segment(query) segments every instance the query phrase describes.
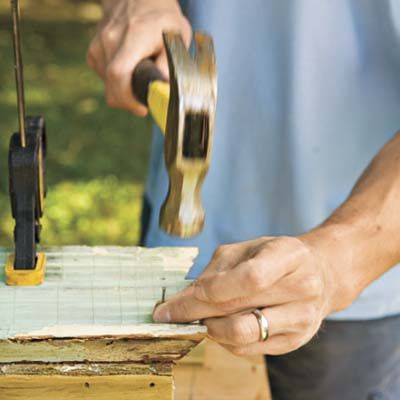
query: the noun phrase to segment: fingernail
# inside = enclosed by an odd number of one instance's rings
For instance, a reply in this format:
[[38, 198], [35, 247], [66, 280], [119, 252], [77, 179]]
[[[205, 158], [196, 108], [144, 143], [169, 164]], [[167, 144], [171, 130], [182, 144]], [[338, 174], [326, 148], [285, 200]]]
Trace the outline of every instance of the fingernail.
[[170, 317], [170, 313], [168, 308], [169, 307], [164, 304], [160, 304], [155, 310], [153, 316], [153, 318], [155, 322], [166, 323], [170, 322], [171, 318]]

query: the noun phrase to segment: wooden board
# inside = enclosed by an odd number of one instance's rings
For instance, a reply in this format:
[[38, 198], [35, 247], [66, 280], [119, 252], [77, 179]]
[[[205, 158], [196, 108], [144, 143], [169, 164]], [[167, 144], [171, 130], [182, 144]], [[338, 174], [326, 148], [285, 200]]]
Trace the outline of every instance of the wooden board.
[[174, 400], [204, 400], [208, 399], [229, 400], [271, 400], [270, 392], [268, 382], [264, 360], [262, 356], [241, 358], [233, 355], [217, 344], [208, 340], [206, 340], [174, 366], [175, 395]]
[[[173, 325], [152, 323], [152, 312], [155, 305], [161, 298], [163, 286], [167, 291], [167, 297], [179, 291], [191, 283], [184, 278], [197, 252], [194, 248], [160, 248], [156, 249], [108, 247], [61, 247], [44, 249], [48, 258], [45, 284], [35, 287], [9, 287], [5, 285], [3, 269], [0, 269], [0, 313], [2, 320], [0, 326], [0, 399], [40, 399], [77, 400], [86, 399], [107, 400], [117, 395], [118, 400], [133, 399], [171, 399], [173, 391], [172, 366], [206, 336], [206, 327], [197, 324]], [[0, 265], [4, 263], [9, 251], [0, 248]]]
[[172, 377], [168, 376], [144, 376], [125, 375], [121, 376], [96, 376], [82, 377], [78, 376], [74, 377], [68, 376], [23, 376], [12, 376], [0, 377], [0, 399], [5, 400], [84, 400], [108, 400], [112, 399], [121, 400], [171, 400], [173, 395]]
[[169, 339], [157, 338], [153, 339], [115, 338], [104, 338], [76, 339], [28, 340], [18, 341], [12, 340], [0, 341], [0, 363], [27, 362], [43, 362], [47, 363], [68, 362], [93, 362], [97, 363], [102, 362], [134, 362], [139, 363], [172, 362], [179, 359], [200, 341], [203, 338], [197, 334], [198, 339], [192, 338], [191, 340], [183, 339]]
[[[166, 296], [174, 294], [191, 283], [184, 278], [198, 250], [192, 248], [168, 248], [148, 249], [137, 247], [126, 248], [118, 247], [70, 247], [44, 248], [48, 260], [45, 283], [36, 287], [9, 287], [4, 284], [4, 270], [0, 267], [0, 313], [2, 320], [0, 327], [0, 340], [42, 338], [129, 337], [133, 338], [190, 336], [204, 333], [204, 328], [198, 326], [172, 325], [152, 325], [152, 312], [155, 305], [162, 297], [162, 287], [166, 287]], [[0, 266], [4, 265], [8, 250], [0, 248]]]

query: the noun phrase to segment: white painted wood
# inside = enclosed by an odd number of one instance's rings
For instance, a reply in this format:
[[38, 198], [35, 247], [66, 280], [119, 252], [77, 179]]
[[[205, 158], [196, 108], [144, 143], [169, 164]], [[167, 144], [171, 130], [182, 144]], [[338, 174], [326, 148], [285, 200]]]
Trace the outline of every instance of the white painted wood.
[[179, 339], [192, 338], [197, 335], [202, 336], [208, 331], [204, 325], [194, 324], [160, 324], [152, 323], [150, 324], [142, 324], [121, 326], [115, 325], [71, 325], [46, 327], [38, 330], [14, 335], [11, 339], [19, 340], [34, 339], [65, 338], [65, 339], [72, 338], [81, 339], [101, 337], [135, 338], [133, 339], [150, 338], [174, 338]]
[[[193, 248], [163, 248], [149, 249], [137, 247], [92, 247], [70, 246], [46, 248], [43, 249], [47, 255], [47, 267], [45, 283], [36, 287], [11, 287], [4, 285], [4, 269], [0, 267], [0, 339], [31, 337], [93, 337], [97, 336], [152, 337], [185, 336], [199, 333], [204, 334], [205, 328], [198, 325], [187, 326], [181, 325], [170, 326], [152, 324], [152, 312], [156, 302], [160, 300], [163, 286], [167, 288], [167, 297], [176, 293], [191, 283], [184, 279], [198, 251]], [[4, 265], [8, 249], [0, 249], [0, 266]]]

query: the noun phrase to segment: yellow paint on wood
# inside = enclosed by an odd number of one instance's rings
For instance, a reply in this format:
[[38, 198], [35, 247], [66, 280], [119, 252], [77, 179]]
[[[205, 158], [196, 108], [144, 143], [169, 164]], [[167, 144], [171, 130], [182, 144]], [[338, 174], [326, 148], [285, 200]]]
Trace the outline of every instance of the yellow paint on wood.
[[149, 88], [148, 103], [150, 111], [154, 119], [164, 134], [166, 129], [168, 108], [169, 102], [170, 87], [168, 83], [161, 81], [156, 81], [151, 83]]
[[35, 286], [40, 285], [44, 281], [46, 262], [46, 255], [43, 253], [37, 253], [37, 260], [35, 269], [31, 270], [18, 270], [14, 269], [15, 254], [9, 255], [7, 259], [5, 268], [6, 284], [10, 286]]
[[131, 375], [111, 376], [89, 376], [85, 377], [53, 376], [0, 376], [0, 400], [47, 400], [108, 400], [112, 399], [119, 400], [171, 400], [173, 395], [172, 377], [168, 376]]

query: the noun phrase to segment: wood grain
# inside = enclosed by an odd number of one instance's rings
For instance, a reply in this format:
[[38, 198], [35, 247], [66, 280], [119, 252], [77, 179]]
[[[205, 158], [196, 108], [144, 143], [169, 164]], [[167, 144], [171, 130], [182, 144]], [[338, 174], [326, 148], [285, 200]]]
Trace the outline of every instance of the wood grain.
[[[1, 376], [18, 375], [25, 375], [32, 376], [36, 375], [51, 376], [57, 375], [62, 376], [98, 376], [121, 375], [171, 375], [172, 363], [159, 363], [145, 364], [128, 362], [112, 363], [95, 363], [16, 363], [0, 364]], [[1, 400], [1, 392], [0, 397]]]
[[16, 341], [0, 341], [0, 363], [23, 362], [137, 362], [149, 363], [156, 362], [168, 362], [179, 359], [198, 343], [198, 341], [192, 340], [157, 339], [111, 339], [61, 340], [38, 340], [31, 341], [27, 340], [22, 342]]
[[202, 344], [197, 347], [183, 359], [178, 362], [173, 371], [175, 383], [175, 400], [209, 400], [213, 399], [222, 400], [271, 400], [265, 365], [263, 357], [256, 357], [242, 358], [234, 356], [226, 350], [217, 344], [206, 339]]
[[[191, 283], [184, 278], [198, 250], [190, 248], [161, 248], [157, 249], [104, 247], [63, 247], [45, 249], [48, 259], [45, 284], [35, 287], [9, 287], [4, 284], [4, 271], [0, 268], [0, 400], [81, 400], [85, 399], [148, 400], [171, 400], [173, 394], [172, 365], [205, 337], [206, 328], [197, 324], [183, 325], [153, 324], [152, 319], [152, 310], [161, 297], [162, 287], [167, 288], [167, 296], [171, 296]], [[8, 251], [0, 248], [0, 265], [4, 262]]]
[[114, 399], [119, 400], [171, 400], [173, 388], [172, 385], [172, 377], [168, 376], [131, 375], [113, 376], [77, 376], [73, 377], [69, 376], [11, 376], [0, 376], [0, 399], [5, 400], [106, 400]]
[[[156, 303], [161, 299], [162, 287], [166, 288], [168, 298], [189, 285], [190, 281], [185, 280], [185, 276], [192, 264], [197, 252], [195, 248], [165, 248], [147, 249], [139, 247], [82, 247], [69, 246], [45, 248], [47, 263], [45, 283], [35, 287], [9, 287], [4, 282], [4, 269], [0, 267], [0, 339], [27, 338], [72, 338], [108, 336], [127, 337], [181, 337], [204, 332], [204, 328], [192, 328], [179, 325], [164, 325], [152, 324], [152, 312]], [[4, 264], [9, 250], [0, 248], [0, 265]]]

